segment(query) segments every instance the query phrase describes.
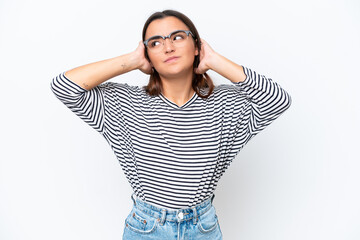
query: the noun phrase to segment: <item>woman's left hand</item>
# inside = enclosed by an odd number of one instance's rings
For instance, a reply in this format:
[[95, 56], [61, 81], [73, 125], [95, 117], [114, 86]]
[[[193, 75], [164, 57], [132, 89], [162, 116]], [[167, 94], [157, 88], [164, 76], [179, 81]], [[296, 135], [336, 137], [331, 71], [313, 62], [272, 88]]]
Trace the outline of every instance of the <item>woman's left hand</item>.
[[200, 58], [200, 62], [197, 68], [193, 69], [196, 74], [202, 74], [206, 72], [207, 70], [211, 69], [211, 66], [213, 61], [216, 56], [216, 52], [213, 50], [205, 40], [201, 39], [201, 45]]

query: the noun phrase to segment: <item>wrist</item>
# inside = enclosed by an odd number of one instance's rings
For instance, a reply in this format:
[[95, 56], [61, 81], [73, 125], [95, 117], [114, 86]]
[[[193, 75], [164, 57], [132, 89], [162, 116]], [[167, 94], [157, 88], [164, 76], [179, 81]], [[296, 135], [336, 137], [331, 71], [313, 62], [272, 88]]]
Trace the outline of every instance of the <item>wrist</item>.
[[217, 52], [213, 52], [210, 57], [207, 65], [208, 65], [209, 69], [210, 69], [216, 72], [218, 71], [218, 68], [221, 63], [222, 60], [223, 62], [223, 57], [219, 54]]
[[129, 69], [131, 70], [135, 70], [140, 69], [141, 65], [142, 65], [140, 60], [141, 58], [137, 52], [138, 51], [135, 51], [128, 54]]

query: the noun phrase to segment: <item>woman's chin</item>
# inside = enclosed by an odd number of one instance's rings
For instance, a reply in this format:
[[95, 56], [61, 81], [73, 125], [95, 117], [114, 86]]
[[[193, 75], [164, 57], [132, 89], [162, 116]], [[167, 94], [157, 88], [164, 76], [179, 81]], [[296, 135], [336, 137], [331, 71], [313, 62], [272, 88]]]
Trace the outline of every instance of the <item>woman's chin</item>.
[[192, 68], [186, 69], [177, 68], [173, 67], [169, 67], [164, 71], [160, 73], [159, 71], [159, 75], [166, 78], [174, 78], [184, 76], [188, 76], [186, 75], [192, 74], [193, 70]]

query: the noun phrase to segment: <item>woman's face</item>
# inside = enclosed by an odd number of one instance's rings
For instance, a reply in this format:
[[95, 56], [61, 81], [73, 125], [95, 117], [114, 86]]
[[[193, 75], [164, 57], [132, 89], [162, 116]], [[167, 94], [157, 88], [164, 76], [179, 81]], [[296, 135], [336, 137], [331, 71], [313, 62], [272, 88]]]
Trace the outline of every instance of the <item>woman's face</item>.
[[[193, 64], [195, 56], [198, 55], [198, 50], [193, 39], [190, 34], [186, 41], [186, 44], [178, 48], [173, 45], [169, 38], [166, 38], [165, 43], [161, 51], [153, 53], [149, 48], [147, 51], [151, 64], [161, 76], [169, 78], [174, 77], [181, 76], [189, 73], [189, 71], [193, 72]], [[153, 36], [157, 35], [166, 36], [172, 32], [176, 30], [190, 30], [182, 21], [175, 17], [170, 16], [162, 19], [158, 19], [151, 22], [148, 27], [146, 31], [145, 40]], [[177, 57], [170, 60], [168, 59], [173, 57]]]

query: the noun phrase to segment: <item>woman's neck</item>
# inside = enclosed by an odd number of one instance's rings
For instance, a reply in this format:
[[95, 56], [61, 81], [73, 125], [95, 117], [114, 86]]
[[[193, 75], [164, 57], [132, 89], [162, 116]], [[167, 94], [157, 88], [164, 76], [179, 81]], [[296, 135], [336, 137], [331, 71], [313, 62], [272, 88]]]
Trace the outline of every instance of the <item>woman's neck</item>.
[[181, 106], [187, 102], [193, 95], [195, 91], [193, 90], [192, 85], [193, 74], [194, 73], [190, 72], [188, 74], [184, 76], [172, 77], [170, 78], [161, 76], [162, 85], [163, 89], [162, 93], [165, 97], [179, 106]]

